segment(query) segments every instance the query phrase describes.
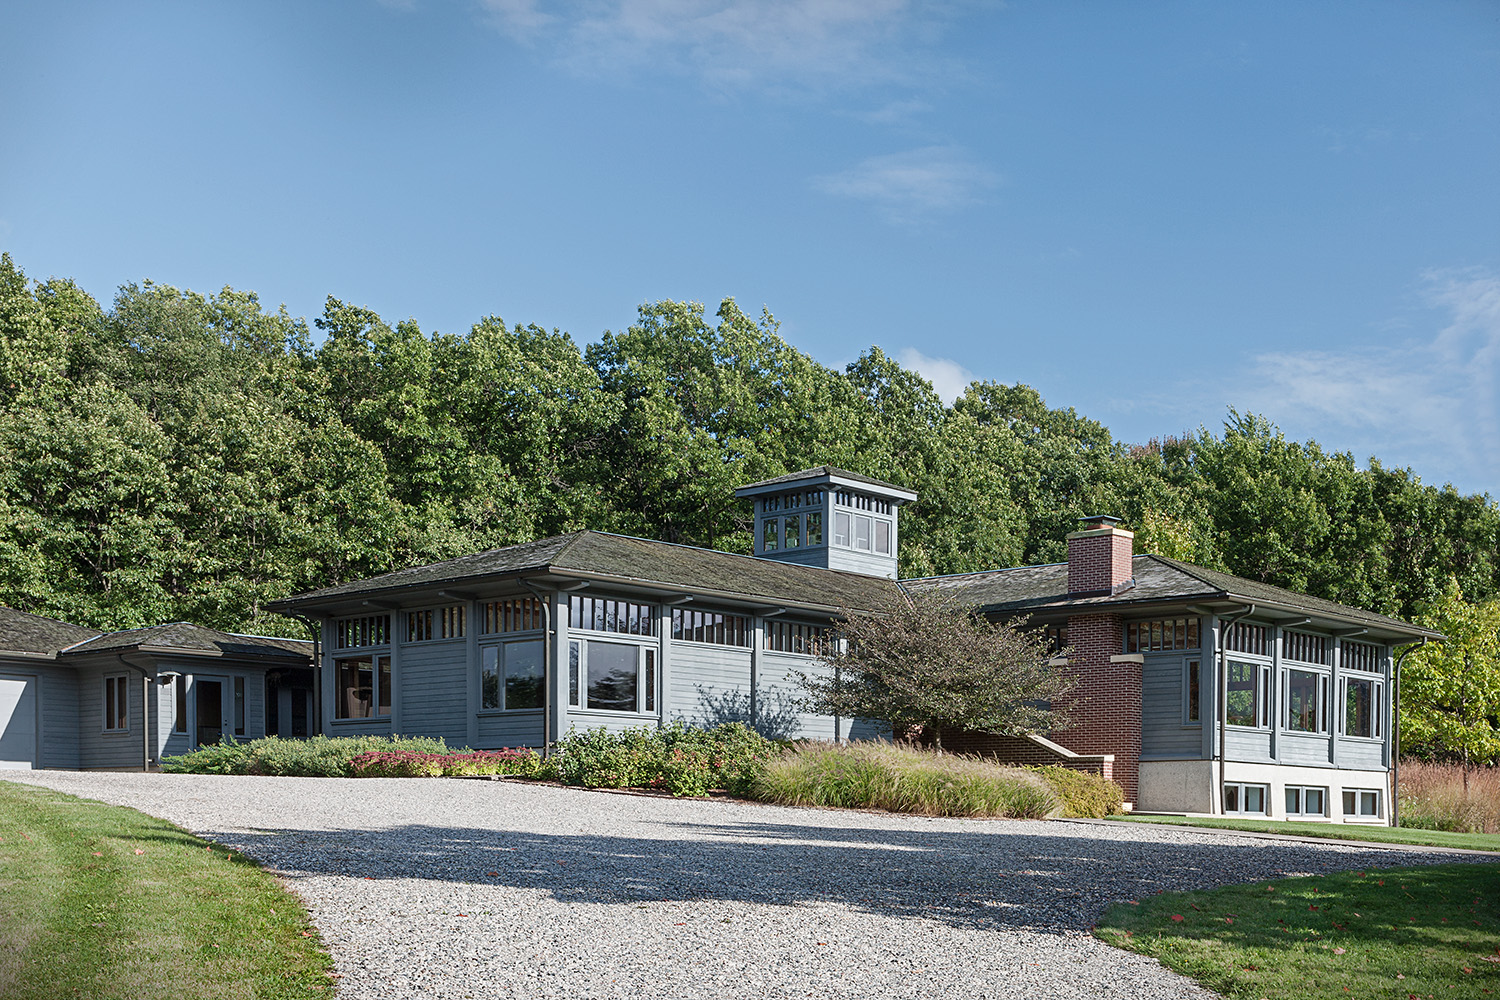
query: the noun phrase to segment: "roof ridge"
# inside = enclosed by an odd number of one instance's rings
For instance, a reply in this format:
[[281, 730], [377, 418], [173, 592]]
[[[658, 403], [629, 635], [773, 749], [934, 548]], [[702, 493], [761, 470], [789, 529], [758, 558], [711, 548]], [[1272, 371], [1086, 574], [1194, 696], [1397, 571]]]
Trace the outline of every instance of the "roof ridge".
[[96, 632], [100, 635], [104, 633], [91, 627], [79, 625], [62, 619], [58, 619], [6, 605], [0, 605], [0, 609], [28, 617], [55, 624], [60, 624], [79, 629]]
[[[1179, 571], [1208, 586], [1223, 589], [1212, 580], [1202, 575], [1203, 572], [1217, 572], [1206, 567], [1202, 567], [1153, 553], [1141, 553], [1143, 557], [1150, 558]], [[1227, 573], [1222, 575], [1235, 576]]]

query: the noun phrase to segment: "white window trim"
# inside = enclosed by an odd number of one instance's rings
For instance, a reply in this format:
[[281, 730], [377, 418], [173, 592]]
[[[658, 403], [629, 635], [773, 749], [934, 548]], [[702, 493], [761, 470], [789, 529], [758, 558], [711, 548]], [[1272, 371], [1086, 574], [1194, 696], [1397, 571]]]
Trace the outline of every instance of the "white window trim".
[[[1224, 783], [1223, 789], [1227, 792], [1231, 788], [1239, 789], [1237, 797], [1241, 808], [1234, 811], [1229, 811], [1221, 800], [1221, 807], [1225, 816], [1238, 816], [1271, 818], [1271, 786], [1265, 783], [1232, 781]], [[1250, 788], [1257, 788], [1262, 790], [1262, 803], [1265, 808], [1260, 812], [1248, 811], [1243, 808], [1246, 799], [1245, 791]]]
[[[652, 637], [590, 631], [569, 637], [568, 707], [570, 711], [582, 713], [597, 713], [602, 716], [623, 718], [639, 716], [653, 718], [660, 716], [661, 696], [661, 674], [658, 642]], [[637, 651], [636, 707], [633, 711], [588, 707], [588, 662], [590, 645], [595, 643], [608, 643], [633, 646]], [[652, 692], [647, 692], [646, 673], [648, 652], [658, 657], [651, 681]], [[576, 691], [573, 686], [574, 676], [573, 653], [576, 645], [578, 651]], [[655, 707], [647, 708], [648, 701], [654, 702]]]
[[[1379, 744], [1385, 742], [1386, 722], [1385, 685], [1384, 680], [1380, 675], [1358, 671], [1350, 671], [1339, 678], [1337, 704], [1339, 708], [1337, 715], [1338, 736], [1342, 739], [1354, 740], [1366, 743]], [[1369, 682], [1372, 687], [1372, 697], [1375, 702], [1372, 708], [1373, 735], [1365, 736], [1347, 732], [1348, 685], [1352, 682]]]
[[[1332, 673], [1327, 669], [1318, 669], [1312, 665], [1302, 665], [1299, 660], [1295, 666], [1283, 666], [1281, 673], [1280, 724], [1282, 732], [1296, 736], [1325, 737], [1331, 734], [1331, 707], [1329, 703], [1333, 696]], [[1292, 727], [1291, 692], [1290, 675], [1292, 671], [1316, 676], [1320, 682], [1315, 689], [1317, 701], [1315, 726], [1313, 730], [1296, 729]]]
[[[539, 643], [542, 650], [542, 680], [544, 693], [548, 678], [548, 671], [546, 661], [546, 644], [538, 633], [504, 633], [513, 637], [500, 642], [488, 641], [481, 644], [479, 654], [480, 704], [479, 714], [486, 716], [502, 715], [539, 714], [544, 711], [544, 706], [514, 708], [508, 707], [506, 692], [507, 662], [507, 647], [520, 644]], [[484, 660], [486, 651], [492, 649], [497, 651], [497, 690], [499, 705], [494, 707], [484, 707], [483, 702], [483, 687], [485, 672]]]
[[[1340, 802], [1340, 808], [1345, 822], [1366, 823], [1383, 823], [1385, 819], [1386, 805], [1383, 790], [1378, 788], [1363, 788], [1345, 787], [1341, 789]], [[1376, 811], [1373, 815], [1361, 813], [1357, 811], [1364, 794], [1375, 794]], [[1356, 812], [1352, 813], [1343, 810], [1343, 795], [1353, 793], [1355, 797]]]
[[[1298, 795], [1298, 811], [1287, 810], [1286, 814], [1288, 818], [1294, 817], [1305, 820], [1329, 820], [1330, 788], [1323, 786], [1315, 786], [1293, 785], [1285, 785], [1284, 792], [1296, 791]], [[1324, 806], [1322, 812], [1310, 813], [1305, 811], [1306, 791], [1317, 791], [1322, 793]]]

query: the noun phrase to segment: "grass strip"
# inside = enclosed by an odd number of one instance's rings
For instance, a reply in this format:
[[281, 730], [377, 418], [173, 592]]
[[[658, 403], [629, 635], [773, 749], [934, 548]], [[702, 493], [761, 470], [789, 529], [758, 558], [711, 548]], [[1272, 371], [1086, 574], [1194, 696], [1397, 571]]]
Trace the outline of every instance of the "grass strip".
[[331, 965], [300, 901], [257, 864], [151, 816], [43, 789], [0, 781], [0, 995], [11, 1000], [74, 998], [137, 1000], [141, 998], [298, 1000], [332, 995]]
[[1255, 820], [1214, 817], [1148, 816], [1109, 816], [1114, 821], [1213, 828], [1376, 843], [1393, 843], [1500, 852], [1500, 834], [1458, 833], [1424, 829], [1269, 820]]
[[1296, 1000], [1350, 996], [1369, 998], [1485, 997], [1500, 994], [1500, 864], [1458, 864], [1301, 877], [1197, 892], [1166, 893], [1109, 907], [1093, 933], [1103, 941], [1156, 959], [1227, 997]]

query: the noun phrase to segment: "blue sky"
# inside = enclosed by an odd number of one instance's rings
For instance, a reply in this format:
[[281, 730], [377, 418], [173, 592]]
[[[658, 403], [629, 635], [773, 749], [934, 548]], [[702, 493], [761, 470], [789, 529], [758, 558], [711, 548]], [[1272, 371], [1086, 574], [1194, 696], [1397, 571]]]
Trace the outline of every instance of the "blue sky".
[[949, 397], [970, 377], [1033, 384], [1053, 406], [1073, 406], [1129, 442], [1221, 424], [1229, 407], [1263, 413], [1291, 436], [1414, 469], [1427, 482], [1500, 495], [1500, 3], [1489, 2], [1213, 3], [632, 0], [424, 0], [304, 4], [0, 2], [0, 243], [31, 276], [71, 275], [100, 298], [143, 278], [208, 292], [230, 283], [313, 319], [329, 294], [435, 330], [460, 332], [485, 314], [567, 330], [582, 342], [630, 324], [640, 303], [666, 298], [770, 308], [788, 341], [835, 366], [876, 344], [924, 372]]

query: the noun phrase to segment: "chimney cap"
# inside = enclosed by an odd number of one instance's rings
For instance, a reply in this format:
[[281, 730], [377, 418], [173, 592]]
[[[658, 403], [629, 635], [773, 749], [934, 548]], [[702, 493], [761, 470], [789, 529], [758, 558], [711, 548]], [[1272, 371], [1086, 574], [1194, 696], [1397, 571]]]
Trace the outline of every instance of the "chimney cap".
[[1122, 519], [1116, 516], [1101, 514], [1085, 516], [1078, 519], [1081, 523], [1087, 527], [1113, 527], [1121, 523]]

